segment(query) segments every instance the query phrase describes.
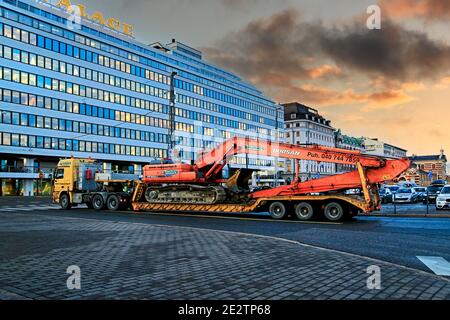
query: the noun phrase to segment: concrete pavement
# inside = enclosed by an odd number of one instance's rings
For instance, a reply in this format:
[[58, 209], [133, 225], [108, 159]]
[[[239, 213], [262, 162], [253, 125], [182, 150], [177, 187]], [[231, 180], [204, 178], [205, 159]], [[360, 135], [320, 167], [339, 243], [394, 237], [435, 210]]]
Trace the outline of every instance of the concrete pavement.
[[[34, 299], [299, 299], [450, 299], [450, 283], [448, 279], [420, 271], [372, 259], [309, 246], [293, 241], [278, 238], [233, 232], [119, 221], [110, 221], [35, 214], [30, 212], [16, 213], [0, 213], [0, 298], [20, 297]], [[81, 270], [81, 290], [68, 290], [66, 284], [68, 277], [67, 266], [78, 265]], [[367, 268], [375, 265], [381, 268], [381, 290], [368, 290], [367, 283], [369, 276]]]

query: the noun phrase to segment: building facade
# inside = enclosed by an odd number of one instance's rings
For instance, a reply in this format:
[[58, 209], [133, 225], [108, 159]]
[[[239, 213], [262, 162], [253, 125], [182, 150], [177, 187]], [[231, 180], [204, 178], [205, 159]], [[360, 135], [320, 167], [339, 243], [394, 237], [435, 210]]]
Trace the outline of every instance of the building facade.
[[377, 156], [392, 158], [407, 158], [407, 150], [384, 142], [377, 139], [364, 138], [364, 144], [365, 148], [364, 153], [372, 155]]
[[[360, 137], [353, 137], [342, 133], [340, 129], [335, 132], [335, 144], [337, 148], [356, 151], [364, 152], [365, 148], [364, 143], [364, 139]], [[357, 167], [352, 165], [342, 164], [336, 164], [336, 173], [343, 173], [353, 171], [357, 169]]]
[[427, 186], [431, 184], [434, 180], [447, 180], [447, 159], [445, 155], [442, 149], [439, 155], [413, 156], [409, 158], [411, 162], [411, 168], [401, 176], [404, 180], [414, 182], [419, 185], [423, 186]]
[[[285, 121], [285, 142], [290, 144], [305, 145], [317, 145], [329, 147], [335, 147], [335, 131], [330, 121], [321, 116], [317, 110], [298, 103], [289, 103], [284, 105]], [[329, 163], [319, 163], [315, 161], [311, 161], [301, 160], [299, 168], [299, 175], [302, 181], [313, 179], [323, 176], [332, 175], [336, 173], [336, 165]], [[287, 161], [287, 166], [286, 171], [289, 176], [294, 176], [295, 165], [294, 161]]]
[[[276, 139], [276, 128], [283, 127], [283, 117], [277, 106], [260, 91], [238, 77], [203, 60], [201, 52], [174, 40], [166, 45], [159, 44], [145, 45], [130, 38], [131, 26], [125, 25], [126, 32], [118, 31], [119, 20], [110, 18], [109, 27], [104, 27], [97, 13], [97, 22], [84, 18], [74, 27], [67, 6], [70, 1], [0, 0], [0, 188], [3, 195], [28, 195], [48, 193], [52, 169], [60, 158], [72, 157], [97, 159], [104, 162], [105, 170], [127, 171], [139, 173], [143, 165], [155, 160], [168, 157], [171, 111], [174, 116], [177, 151], [183, 161], [195, 160], [200, 149], [212, 147], [224, 140], [236, 135], [248, 135], [265, 139]], [[275, 162], [270, 157], [242, 157], [233, 158], [231, 168], [265, 169]], [[172, 87], [177, 95], [173, 108], [170, 102]]]

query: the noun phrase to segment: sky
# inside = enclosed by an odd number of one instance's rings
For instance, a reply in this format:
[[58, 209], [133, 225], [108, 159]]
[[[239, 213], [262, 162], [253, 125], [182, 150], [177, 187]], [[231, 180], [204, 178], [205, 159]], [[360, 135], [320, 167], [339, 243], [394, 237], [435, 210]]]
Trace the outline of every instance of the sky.
[[[167, 43], [173, 38], [202, 51], [204, 59], [233, 72], [255, 85], [276, 102], [281, 103], [296, 101], [318, 109], [320, 113], [332, 121], [332, 125], [349, 135], [375, 137], [408, 150], [410, 154], [438, 154], [441, 148], [450, 153], [450, 0], [193, 0], [83, 0], [89, 13], [99, 9], [107, 16], [115, 17], [134, 25], [136, 40], [145, 43], [161, 42]], [[381, 30], [368, 30], [366, 23], [368, 17], [367, 8], [374, 3], [381, 8]]]

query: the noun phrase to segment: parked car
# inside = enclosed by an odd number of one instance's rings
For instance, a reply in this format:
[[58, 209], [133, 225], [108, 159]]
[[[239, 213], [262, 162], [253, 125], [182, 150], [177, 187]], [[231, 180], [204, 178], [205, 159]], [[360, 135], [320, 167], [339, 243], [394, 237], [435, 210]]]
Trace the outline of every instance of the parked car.
[[438, 210], [442, 210], [446, 208], [450, 208], [450, 185], [445, 185], [447, 186], [444, 186], [437, 197], [436, 202], [436, 209]]
[[422, 202], [425, 200], [426, 202], [426, 194], [427, 192], [425, 187], [414, 187], [412, 188], [415, 193], [414, 199], [415, 201], [413, 202]]
[[427, 195], [425, 195], [423, 202], [425, 205], [427, 202], [427, 197], [428, 199], [428, 203], [434, 204], [435, 202], [436, 204], [436, 199], [438, 195], [442, 189], [445, 185], [437, 184], [435, 185], [431, 185], [428, 187], [427, 188]]
[[390, 189], [388, 188], [382, 188], [384, 189], [380, 189], [380, 199], [382, 204], [391, 203], [392, 203], [393, 199], [393, 195]]
[[409, 188], [400, 188], [400, 190], [399, 188], [395, 194], [394, 198], [394, 202], [396, 203], [413, 203], [415, 200], [415, 193], [413, 189]]
[[390, 186], [386, 187], [391, 191], [392, 194], [396, 194], [396, 193], [400, 188], [399, 186], [393, 185], [394, 186]]

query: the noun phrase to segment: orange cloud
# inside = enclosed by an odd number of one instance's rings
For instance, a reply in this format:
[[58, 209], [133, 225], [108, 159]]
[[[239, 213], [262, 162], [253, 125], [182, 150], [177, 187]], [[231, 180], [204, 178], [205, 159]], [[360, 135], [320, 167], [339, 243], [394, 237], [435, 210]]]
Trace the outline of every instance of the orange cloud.
[[386, 14], [391, 17], [407, 17], [431, 19], [442, 20], [450, 18], [450, 1], [446, 0], [380, 0], [379, 3], [382, 9], [382, 12]]
[[450, 87], [450, 76], [448, 76], [443, 78], [438, 82], [438, 83], [434, 85], [433, 89], [437, 90], [441, 90], [446, 89], [449, 87]]
[[404, 89], [385, 89], [373, 92], [365, 92], [359, 93], [352, 89], [340, 90], [332, 89], [310, 84], [298, 86], [288, 86], [275, 90], [270, 94], [280, 101], [301, 101], [305, 103], [325, 107], [329, 106], [366, 104], [360, 111], [366, 112], [378, 108], [387, 108], [406, 103], [415, 99], [408, 95]]
[[326, 64], [319, 66], [318, 67], [307, 70], [308, 76], [313, 79], [323, 78], [327, 78], [331, 76], [340, 76], [344, 73], [342, 71], [339, 67], [331, 65]]

